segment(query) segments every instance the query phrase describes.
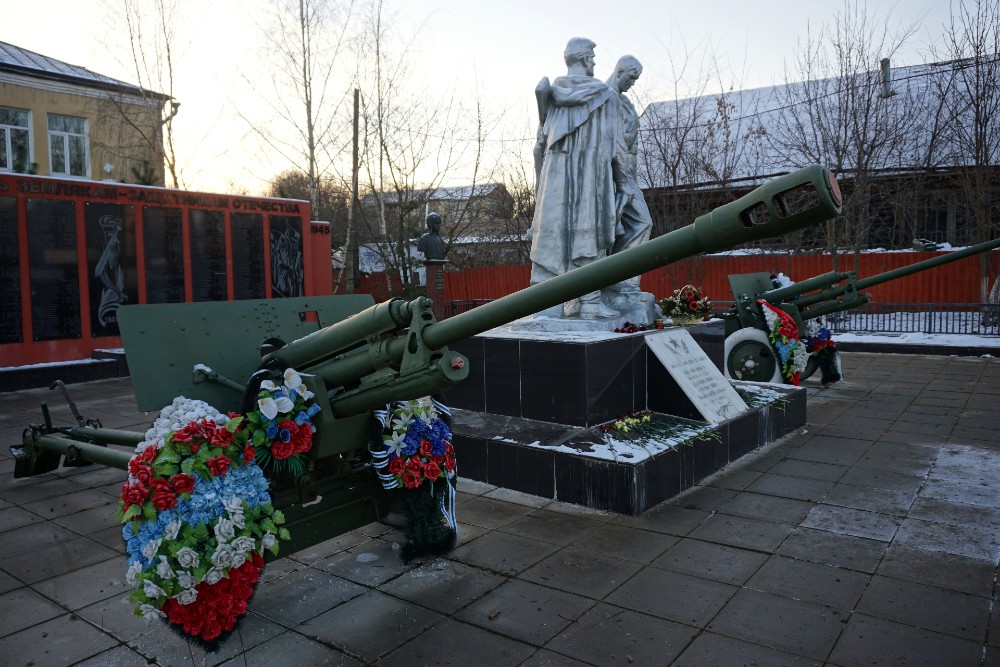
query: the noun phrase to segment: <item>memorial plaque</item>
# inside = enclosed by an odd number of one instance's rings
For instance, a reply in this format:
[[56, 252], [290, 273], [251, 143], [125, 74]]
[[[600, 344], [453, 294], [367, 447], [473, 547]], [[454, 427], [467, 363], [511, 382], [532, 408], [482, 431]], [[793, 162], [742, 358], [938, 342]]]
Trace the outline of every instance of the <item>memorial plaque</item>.
[[119, 335], [117, 310], [121, 305], [138, 302], [137, 269], [136, 264], [134, 207], [118, 204], [87, 202], [84, 207], [87, 253], [87, 270], [90, 306], [91, 335], [95, 337]]
[[232, 235], [232, 261], [234, 277], [234, 299], [261, 299], [266, 297], [266, 286], [263, 219], [262, 214], [233, 213], [231, 217]]
[[0, 343], [14, 343], [23, 341], [22, 321], [21, 280], [19, 262], [19, 231], [17, 221], [16, 199], [12, 197], [0, 197], [0, 305]]
[[228, 300], [224, 215], [222, 212], [191, 209], [190, 214], [190, 227], [192, 292], [194, 301]]
[[272, 297], [291, 297], [304, 295], [304, 275], [302, 221], [299, 216], [277, 216], [273, 215], [269, 217], [270, 227], [271, 275]]
[[645, 337], [647, 345], [685, 394], [707, 422], [717, 423], [733, 418], [750, 409], [744, 401], [687, 331], [682, 328], [671, 328]]
[[27, 234], [33, 337], [37, 341], [81, 338], [80, 294], [75, 204], [70, 201], [39, 199], [28, 199], [26, 203], [27, 211]]
[[182, 217], [181, 208], [143, 207], [143, 237], [145, 265], [146, 295], [146, 302], [150, 304], [163, 303], [177, 303], [185, 301], [185, 289]]

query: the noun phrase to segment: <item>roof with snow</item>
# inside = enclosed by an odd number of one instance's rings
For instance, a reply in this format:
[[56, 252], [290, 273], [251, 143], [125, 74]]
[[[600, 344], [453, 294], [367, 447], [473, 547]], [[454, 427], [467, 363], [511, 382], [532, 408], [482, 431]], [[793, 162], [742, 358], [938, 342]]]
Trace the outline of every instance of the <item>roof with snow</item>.
[[[475, 185], [419, 189], [404, 192], [402, 197], [403, 201], [418, 202], [467, 201], [475, 198], [488, 196], [498, 191], [504, 191], [505, 187], [499, 183], [484, 183]], [[385, 204], [396, 204], [400, 198], [399, 193], [391, 191], [381, 193], [382, 199]], [[363, 204], [372, 204], [375, 200], [374, 195], [370, 194], [361, 199]]]
[[167, 95], [151, 91], [146, 91], [136, 85], [108, 77], [80, 66], [70, 64], [5, 42], [0, 42], [0, 72], [9, 72], [34, 78], [61, 82], [138, 96], [151, 97], [164, 101], [171, 98]]

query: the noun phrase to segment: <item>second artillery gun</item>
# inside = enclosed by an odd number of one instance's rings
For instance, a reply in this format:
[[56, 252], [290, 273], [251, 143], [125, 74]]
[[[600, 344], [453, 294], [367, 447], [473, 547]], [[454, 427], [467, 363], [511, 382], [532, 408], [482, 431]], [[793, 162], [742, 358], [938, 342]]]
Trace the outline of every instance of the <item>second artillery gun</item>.
[[[284, 511], [292, 538], [288, 549], [293, 552], [381, 518], [386, 513], [387, 497], [376, 476], [368, 452], [374, 422], [373, 411], [393, 402], [433, 395], [468, 376], [467, 359], [447, 348], [450, 344], [686, 257], [792, 232], [841, 214], [841, 195], [835, 179], [825, 167], [813, 165], [769, 182], [746, 195], [697, 218], [691, 225], [440, 322], [435, 319], [429, 299], [393, 299], [376, 305], [367, 294], [249, 301], [124, 306], [119, 311], [119, 320], [138, 406], [143, 411], [157, 411], [178, 396], [203, 400], [222, 411], [249, 412], [263, 381], [277, 379], [287, 367], [299, 371], [321, 407], [313, 422], [317, 428], [307, 470], [295, 479], [271, 478], [273, 504]], [[21, 445], [13, 448], [16, 477], [42, 474], [59, 466], [93, 462], [124, 469], [144, 434], [103, 428], [77, 414], [77, 426], [55, 427], [43, 402], [43, 422], [25, 429]]]
[[[724, 363], [726, 376], [734, 379], [769, 382], [782, 382], [781, 370], [775, 349], [768, 335], [769, 330], [761, 301], [787, 314], [795, 323], [803, 340], [810, 322], [824, 316], [858, 307], [869, 303], [871, 296], [863, 291], [877, 285], [995, 249], [1000, 248], [1000, 238], [865, 278], [858, 279], [854, 272], [830, 272], [776, 289], [768, 272], [730, 275], [729, 280], [734, 302], [730, 311], [722, 315], [726, 328]], [[810, 363], [802, 373], [802, 379], [809, 377], [818, 367], [811, 358]], [[839, 379], [824, 369], [822, 381], [825, 385]]]

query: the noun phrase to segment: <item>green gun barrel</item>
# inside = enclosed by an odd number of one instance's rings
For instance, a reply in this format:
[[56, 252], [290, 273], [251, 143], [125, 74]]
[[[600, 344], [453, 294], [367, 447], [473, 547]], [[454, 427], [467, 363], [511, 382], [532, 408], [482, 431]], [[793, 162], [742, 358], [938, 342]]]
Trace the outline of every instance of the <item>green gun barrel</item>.
[[[618, 253], [440, 322], [431, 323], [422, 330], [423, 344], [432, 350], [439, 350], [453, 343], [611, 285], [664, 265], [704, 252], [717, 251], [743, 243], [786, 234], [837, 216], [841, 213], [841, 196], [838, 184], [829, 170], [820, 165], [812, 165], [773, 180], [738, 199], [699, 217], [690, 225], [654, 239], [637, 247]], [[314, 370], [331, 388], [351, 385], [386, 363], [399, 363], [408, 345], [413, 344], [410, 336], [390, 339], [377, 351], [359, 349], [357, 333], [371, 324], [380, 325], [390, 320], [404, 327], [421, 308], [420, 299], [409, 303], [398, 300], [375, 306], [346, 320], [292, 342], [264, 358], [261, 367], [273, 360], [300, 369], [325, 359], [321, 370]], [[354, 353], [344, 354], [349, 345]]]

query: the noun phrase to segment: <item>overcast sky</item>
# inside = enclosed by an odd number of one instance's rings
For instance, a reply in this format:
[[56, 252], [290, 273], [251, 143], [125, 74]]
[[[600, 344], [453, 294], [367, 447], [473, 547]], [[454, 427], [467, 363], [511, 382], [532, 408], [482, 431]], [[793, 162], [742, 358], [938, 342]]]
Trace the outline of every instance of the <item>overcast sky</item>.
[[[618, 57], [629, 52], [643, 62], [645, 70], [635, 94], [658, 100], [674, 95], [672, 84], [681, 65], [706, 60], [720, 64], [724, 84], [743, 89], [783, 82], [797, 43], [831, 21], [839, 3], [795, 0], [623, 0], [619, 2], [584, 0], [385, 0], [386, 11], [398, 12], [396, 32], [418, 34], [411, 51], [413, 77], [427, 82], [429, 96], [456, 85], [460, 91], [478, 89], [484, 101], [530, 118], [534, 111], [533, 88], [542, 76], [554, 77], [566, 73], [561, 54], [569, 36], [586, 36], [597, 42], [597, 77], [606, 79]], [[283, 167], [261, 163], [247, 129], [234, 112], [251, 101], [244, 76], [253, 80], [262, 69], [260, 57], [266, 0], [177, 0], [180, 10], [175, 97], [182, 103], [176, 126], [187, 183], [193, 190], [226, 191], [236, 188], [260, 192], [263, 180]], [[119, 7], [119, 0], [38, 0], [5, 3], [0, 40], [128, 81], [137, 80], [129, 68], [126, 28], [109, 8]], [[891, 16], [894, 25], [921, 25], [904, 50], [894, 57], [893, 66], [923, 63], [949, 14], [946, 0], [869, 0], [868, 13], [880, 17]]]

